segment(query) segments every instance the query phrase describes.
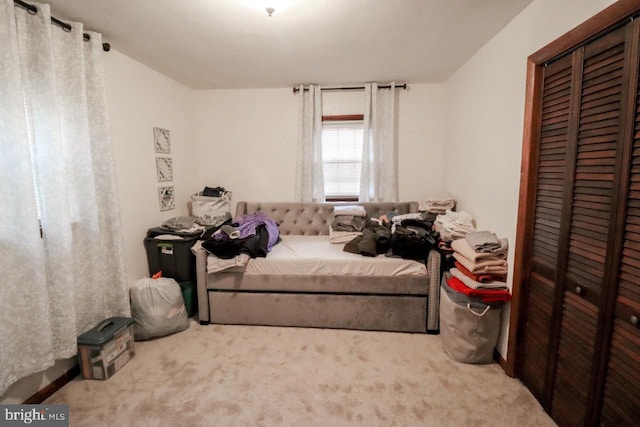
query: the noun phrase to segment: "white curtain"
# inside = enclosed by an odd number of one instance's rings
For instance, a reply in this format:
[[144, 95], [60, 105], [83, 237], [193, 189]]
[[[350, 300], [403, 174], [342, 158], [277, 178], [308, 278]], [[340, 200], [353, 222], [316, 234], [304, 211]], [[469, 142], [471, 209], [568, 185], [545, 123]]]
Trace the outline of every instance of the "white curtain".
[[397, 150], [395, 142], [395, 82], [390, 82], [388, 88], [380, 89], [378, 83], [369, 83], [365, 84], [366, 107], [364, 117], [364, 133], [359, 202], [387, 202], [398, 201], [397, 160]]
[[2, 125], [0, 159], [0, 241], [2, 282], [0, 293], [0, 395], [16, 380], [52, 366], [55, 360], [76, 356], [76, 337], [106, 317], [130, 315], [123, 258], [123, 249], [111, 143], [104, 94], [101, 34], [90, 33], [90, 42], [83, 41], [83, 25], [73, 23], [70, 33], [52, 24], [48, 4], [36, 4], [38, 11], [35, 15], [15, 6], [13, 0], [0, 0], [0, 118]]
[[296, 201], [305, 202], [325, 202], [323, 171], [322, 148], [321, 134], [322, 130], [322, 97], [320, 88], [316, 85], [311, 85], [306, 88], [300, 85], [298, 93], [298, 137], [295, 191], [294, 197]]

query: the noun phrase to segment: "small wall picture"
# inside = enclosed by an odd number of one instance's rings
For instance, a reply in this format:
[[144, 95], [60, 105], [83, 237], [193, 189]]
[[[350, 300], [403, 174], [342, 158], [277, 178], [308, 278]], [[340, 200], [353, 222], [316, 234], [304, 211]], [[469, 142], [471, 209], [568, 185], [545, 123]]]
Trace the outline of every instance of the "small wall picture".
[[168, 157], [156, 157], [157, 174], [157, 178], [158, 182], [167, 182], [173, 180], [172, 158]]
[[160, 209], [162, 211], [170, 210], [175, 208], [174, 195], [174, 186], [168, 186], [164, 187], [158, 187], [158, 195], [159, 199]]
[[170, 130], [154, 127], [154, 131], [155, 151], [157, 153], [166, 154], [170, 154]]

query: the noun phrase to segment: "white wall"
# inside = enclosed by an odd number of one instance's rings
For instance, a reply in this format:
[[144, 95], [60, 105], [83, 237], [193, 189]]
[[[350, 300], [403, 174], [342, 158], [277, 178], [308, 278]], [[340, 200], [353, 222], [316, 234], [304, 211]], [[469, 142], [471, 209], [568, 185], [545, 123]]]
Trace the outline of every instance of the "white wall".
[[[195, 133], [195, 149], [197, 153], [198, 186], [222, 186], [233, 192], [234, 203], [241, 200], [280, 201], [292, 201], [294, 193], [298, 101], [289, 88], [275, 89], [218, 90], [196, 92], [194, 105]], [[410, 85], [409, 90], [397, 90], [399, 173], [399, 200], [424, 200], [428, 194], [442, 190], [444, 169], [442, 162], [445, 135], [444, 118], [444, 93], [442, 85]], [[364, 112], [364, 92], [351, 92], [324, 92], [323, 97], [324, 114], [355, 114]]]
[[[459, 200], [459, 210], [466, 210], [476, 219], [479, 228], [496, 232], [500, 237], [507, 236], [513, 249], [515, 242], [519, 189], [526, 72], [526, 58], [530, 55], [614, 2], [613, 0], [535, 0], [453, 75], [445, 83], [447, 106], [447, 141], [444, 156], [449, 168], [445, 188]], [[506, 357], [508, 321], [508, 308], [503, 313], [502, 332], [498, 347], [501, 354]], [[513, 250], [509, 257], [510, 270], [513, 266]]]
[[[193, 131], [192, 91], [115, 50], [105, 54], [105, 75], [107, 99], [111, 125], [125, 249], [125, 259], [129, 284], [148, 274], [146, 255], [142, 242], [148, 228], [159, 225], [168, 218], [187, 214], [187, 201], [190, 194], [198, 191], [194, 170]], [[154, 127], [169, 129], [171, 138], [171, 154], [174, 172], [173, 182], [165, 183], [157, 182], [156, 165], [153, 132]], [[175, 186], [175, 209], [161, 212], [159, 208], [158, 186]]]

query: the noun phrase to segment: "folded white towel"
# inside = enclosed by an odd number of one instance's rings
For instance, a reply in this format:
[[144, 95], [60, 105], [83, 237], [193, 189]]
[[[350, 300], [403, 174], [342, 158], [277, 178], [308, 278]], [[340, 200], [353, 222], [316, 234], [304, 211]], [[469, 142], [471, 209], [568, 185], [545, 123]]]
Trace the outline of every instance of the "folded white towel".
[[452, 240], [462, 238], [467, 234], [476, 230], [476, 229], [470, 214], [464, 211], [455, 212], [448, 209], [444, 215], [438, 215], [434, 223], [434, 227], [440, 234], [443, 239]]
[[336, 205], [333, 209], [334, 215], [351, 215], [364, 217], [367, 215], [366, 210], [363, 206], [355, 205]]
[[455, 208], [455, 199], [450, 194], [446, 192], [441, 193], [437, 194], [427, 197], [425, 202], [419, 202], [419, 211], [425, 211], [440, 214], [445, 214], [447, 210], [451, 210]]
[[356, 237], [360, 236], [364, 233], [355, 231], [335, 231], [330, 225], [329, 232], [329, 237], [330, 243], [335, 244], [341, 244], [348, 243]]

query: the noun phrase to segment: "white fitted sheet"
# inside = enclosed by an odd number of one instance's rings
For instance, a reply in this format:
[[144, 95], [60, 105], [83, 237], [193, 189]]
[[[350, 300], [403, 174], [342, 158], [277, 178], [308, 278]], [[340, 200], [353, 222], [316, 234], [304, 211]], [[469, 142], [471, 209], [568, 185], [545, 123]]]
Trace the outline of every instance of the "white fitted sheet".
[[266, 258], [256, 258], [250, 259], [246, 266], [245, 273], [258, 274], [303, 275], [340, 275], [363, 276], [428, 276], [425, 264], [412, 260], [382, 256], [368, 257], [343, 251], [344, 244], [332, 244], [327, 235], [319, 236], [281, 235], [282, 241], [275, 245]]

